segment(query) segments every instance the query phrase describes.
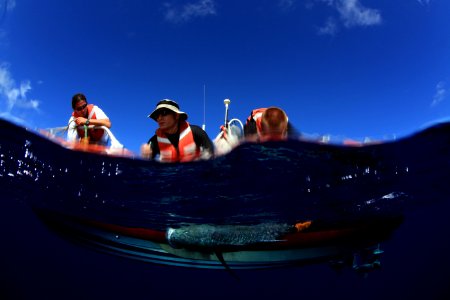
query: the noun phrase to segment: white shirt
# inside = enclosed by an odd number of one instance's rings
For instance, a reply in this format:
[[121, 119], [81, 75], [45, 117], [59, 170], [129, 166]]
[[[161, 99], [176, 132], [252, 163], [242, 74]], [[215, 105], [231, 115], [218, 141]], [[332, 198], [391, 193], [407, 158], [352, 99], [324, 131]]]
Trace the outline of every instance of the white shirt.
[[[75, 122], [75, 118], [76, 117], [72, 116], [69, 120], [68, 125], [67, 140], [70, 141], [76, 141], [80, 139], [80, 138], [77, 131], [77, 126]], [[96, 119], [109, 119], [106, 115], [99, 107], [94, 105], [94, 106], [88, 119], [90, 119], [93, 114], [97, 115], [96, 116]], [[107, 135], [106, 131], [101, 140], [101, 143], [106, 145], [108, 142], [108, 138], [109, 140], [108, 133]]]

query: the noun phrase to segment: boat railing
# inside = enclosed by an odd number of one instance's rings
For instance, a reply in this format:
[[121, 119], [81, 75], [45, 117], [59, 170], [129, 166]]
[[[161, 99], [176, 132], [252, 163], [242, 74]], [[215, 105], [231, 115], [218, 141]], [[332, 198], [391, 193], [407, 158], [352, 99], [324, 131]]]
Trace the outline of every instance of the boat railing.
[[[111, 143], [110, 148], [116, 148], [123, 149], [124, 147], [115, 136], [110, 129], [104, 126], [90, 125], [87, 127], [90, 129], [101, 129], [105, 131], [108, 135]], [[66, 139], [64, 136], [65, 136], [68, 130], [68, 126], [64, 126], [62, 127], [47, 128], [46, 130], [47, 132], [54, 136], [59, 137]]]
[[235, 147], [239, 144], [243, 137], [244, 125], [239, 119], [235, 118], [228, 121], [226, 127], [221, 127], [222, 129], [213, 141], [215, 149], [215, 155], [223, 155], [231, 151]]

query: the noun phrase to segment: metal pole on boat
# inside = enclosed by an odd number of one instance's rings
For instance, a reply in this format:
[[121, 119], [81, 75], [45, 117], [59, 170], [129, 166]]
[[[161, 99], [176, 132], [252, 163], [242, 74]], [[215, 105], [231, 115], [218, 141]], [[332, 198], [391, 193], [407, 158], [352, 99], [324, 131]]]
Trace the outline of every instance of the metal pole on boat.
[[206, 86], [204, 83], [203, 92], [203, 120], [202, 129], [205, 130], [206, 130], [206, 116], [205, 118], [206, 114]]
[[230, 101], [231, 103], [230, 99], [224, 99], [225, 109], [225, 119], [224, 124], [225, 128], [228, 128], [228, 112]]

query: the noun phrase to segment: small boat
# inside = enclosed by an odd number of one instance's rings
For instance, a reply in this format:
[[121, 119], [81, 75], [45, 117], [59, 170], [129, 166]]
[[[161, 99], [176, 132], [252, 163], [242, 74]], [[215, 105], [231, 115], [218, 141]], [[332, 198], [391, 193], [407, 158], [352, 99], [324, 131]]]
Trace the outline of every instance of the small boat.
[[[257, 269], [293, 266], [322, 262], [343, 261], [352, 262], [355, 255], [363, 251], [379, 251], [379, 243], [387, 239], [402, 222], [402, 218], [386, 218], [382, 220], [330, 226], [318, 225], [308, 222], [293, 225], [268, 223], [253, 225], [224, 225], [194, 224], [182, 226], [176, 229], [170, 228], [164, 232], [149, 228], [131, 227], [89, 220], [38, 209], [34, 211], [46, 225], [63, 236], [98, 251], [156, 264], [197, 268], [222, 269]], [[304, 229], [295, 228], [306, 224]]]
[[405, 207], [450, 196], [450, 189], [447, 183], [450, 174], [450, 123], [439, 123], [405, 138], [381, 143], [353, 144], [334, 144], [300, 138], [262, 143], [240, 143], [228, 152], [213, 159], [182, 163], [162, 163], [143, 159], [122, 147], [105, 147], [93, 145], [72, 144], [55, 136], [52, 131], [35, 131], [0, 119], [0, 188], [14, 190], [14, 196], [28, 203], [42, 221], [65, 236], [110, 253], [153, 263], [202, 268], [225, 268], [246, 269], [275, 267], [329, 260], [372, 248], [378, 254], [378, 244], [387, 238], [401, 224]]

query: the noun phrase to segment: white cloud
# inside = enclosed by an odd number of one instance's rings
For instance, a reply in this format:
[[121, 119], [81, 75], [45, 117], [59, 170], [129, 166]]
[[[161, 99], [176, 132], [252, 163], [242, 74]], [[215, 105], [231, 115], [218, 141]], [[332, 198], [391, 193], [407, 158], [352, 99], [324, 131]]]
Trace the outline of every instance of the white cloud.
[[440, 81], [436, 86], [436, 91], [432, 101], [431, 106], [436, 106], [446, 98], [449, 92], [449, 91], [446, 85], [446, 82], [442, 81]]
[[191, 3], [186, 4], [182, 6], [175, 6], [169, 3], [165, 3], [166, 9], [165, 19], [170, 22], [177, 23], [186, 22], [196, 17], [203, 17], [216, 14], [216, 4], [214, 0], [198, 0], [197, 2]]
[[332, 36], [336, 34], [338, 30], [338, 25], [335, 20], [336, 19], [329, 17], [326, 22], [323, 26], [318, 29], [318, 33], [321, 35], [332, 35]]
[[[329, 7], [338, 14], [339, 20], [330, 16], [324, 25], [318, 29], [318, 34], [323, 35], [334, 35], [338, 32], [340, 25], [342, 25], [347, 28], [362, 26], [372, 26], [382, 24], [382, 19], [380, 11], [376, 9], [364, 7], [359, 0], [314, 0], [316, 4], [323, 4]], [[311, 2], [307, 2], [310, 4], [306, 8], [312, 8]]]
[[27, 94], [31, 89], [31, 84], [28, 80], [21, 82], [19, 86], [17, 86], [8, 69], [6, 64], [0, 64], [0, 116], [8, 116], [12, 115], [13, 110], [22, 110], [19, 112], [23, 112], [25, 110], [31, 110], [38, 111], [40, 102], [35, 99], [28, 99]]
[[341, 0], [336, 3], [336, 8], [338, 11], [343, 22], [346, 27], [361, 26], [366, 26], [377, 25], [381, 23], [382, 19], [379, 10], [364, 7], [358, 0]]

